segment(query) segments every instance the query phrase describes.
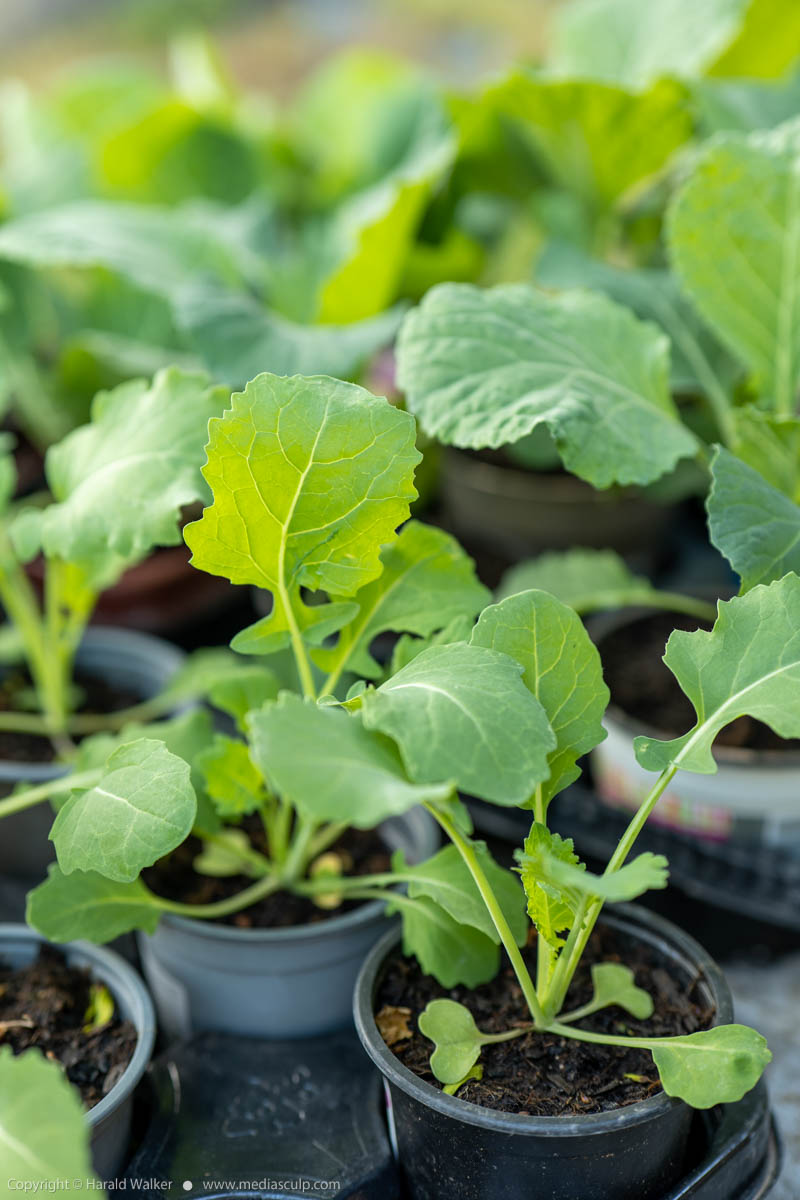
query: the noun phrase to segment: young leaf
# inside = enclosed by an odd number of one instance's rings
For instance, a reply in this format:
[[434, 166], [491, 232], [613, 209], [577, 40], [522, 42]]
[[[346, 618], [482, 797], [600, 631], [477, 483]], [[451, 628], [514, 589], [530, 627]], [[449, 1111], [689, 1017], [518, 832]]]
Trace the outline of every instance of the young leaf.
[[735, 437], [730, 448], [736, 456], [753, 468], [771, 485], [800, 504], [800, 417], [782, 417], [762, 409], [751, 403], [735, 409], [733, 415]]
[[483, 611], [472, 633], [471, 643], [505, 653], [522, 665], [524, 683], [542, 706], [557, 742], [548, 757], [550, 775], [540, 785], [542, 802], [545, 808], [554, 795], [579, 777], [578, 759], [606, 738], [601, 722], [610, 696], [603, 680], [599, 654], [575, 611], [545, 591], [526, 591], [507, 598]]
[[142, 737], [122, 747], [111, 754], [100, 781], [89, 790], [75, 791], [57, 814], [50, 836], [55, 845], [59, 863], [66, 876], [76, 871], [95, 871], [116, 882], [133, 882], [142, 870], [183, 842], [192, 829], [197, 807], [188, 764], [167, 750], [163, 743]]
[[368, 690], [363, 697], [363, 718], [366, 728], [378, 730], [396, 740], [410, 778], [423, 785], [453, 780], [465, 792], [504, 805], [522, 804], [548, 773], [547, 755], [556, 744], [541, 704], [529, 693], [521, 679], [522, 667], [507, 655], [464, 643], [428, 648], [376, 690]]
[[477, 1027], [471, 1013], [463, 1004], [444, 998], [430, 1001], [418, 1018], [418, 1026], [423, 1035], [435, 1043], [435, 1049], [431, 1055], [430, 1064], [435, 1077], [444, 1084], [456, 1084], [464, 1079], [479, 1057], [484, 1038]]
[[443, 1092], [449, 1095], [456, 1095], [462, 1086], [471, 1081], [480, 1081], [483, 1077], [483, 1067], [479, 1064], [472, 1067], [461, 1080], [456, 1083], [443, 1085]]
[[649, 993], [635, 984], [633, 973], [629, 967], [614, 963], [597, 963], [592, 965], [591, 974], [594, 991], [591, 1004], [598, 1009], [614, 1005], [620, 1006], [636, 1018], [642, 1020], [648, 1019], [652, 1015], [654, 1007], [652, 998]]
[[80, 1180], [81, 1187], [95, 1186], [102, 1190], [92, 1171], [89, 1147], [89, 1134], [79, 1094], [68, 1081], [59, 1065], [46, 1059], [38, 1049], [31, 1049], [15, 1057], [10, 1045], [0, 1048], [0, 1155], [7, 1178], [24, 1183], [29, 1191], [36, 1185], [64, 1185], [64, 1180]]
[[[393, 869], [413, 877], [408, 886], [409, 897], [429, 896], [457, 922], [477, 929], [499, 945], [500, 938], [469, 871], [455, 846], [448, 845], [418, 866], [407, 866], [400, 851], [393, 857]], [[527, 933], [523, 892], [514, 874], [497, 865], [484, 842], [472, 843], [482, 868], [496, 896], [518, 945], [524, 944]]]
[[209, 387], [207, 377], [170, 368], [158, 374], [151, 384], [135, 380], [95, 397], [91, 423], [75, 431], [47, 453], [46, 474], [56, 502], [43, 510], [28, 510], [23, 531], [27, 558], [39, 549], [78, 565], [97, 586], [109, 584], [128, 566], [144, 558], [155, 546], [180, 543], [179, 519], [181, 507], [207, 495], [199, 467], [209, 419], [221, 413], [227, 400], [227, 390]]
[[226, 877], [251, 874], [255, 877], [256, 873], [243, 857], [242, 852], [247, 853], [251, 848], [250, 839], [241, 829], [227, 828], [220, 831], [214, 842], [205, 842], [201, 851], [193, 860], [193, 869], [202, 874], [214, 877]]
[[209, 700], [214, 706], [233, 717], [242, 733], [246, 733], [246, 716], [253, 710], [262, 706], [266, 701], [277, 699], [280, 683], [274, 672], [262, 665], [242, 664], [240, 659], [237, 670], [229, 674], [220, 676], [209, 688]]
[[719, 136], [711, 141], [672, 203], [668, 225], [671, 256], [685, 287], [698, 309], [735, 355], [744, 360], [760, 388], [779, 413], [793, 413], [800, 376], [800, 274], [792, 269], [794, 249], [800, 234], [797, 169], [800, 121], [794, 120], [773, 131]]
[[235, 820], [258, 809], [265, 797], [264, 780], [252, 761], [248, 746], [243, 742], [218, 733], [210, 745], [197, 756], [196, 764], [203, 776], [205, 790], [213, 802], [218, 814], [225, 820]]
[[453, 786], [445, 781], [438, 786], [422, 786], [408, 781], [396, 747], [389, 739], [365, 729], [358, 715], [352, 716], [335, 707], [318, 707], [290, 693], [282, 693], [278, 701], [250, 714], [249, 725], [253, 759], [276, 792], [296, 805], [299, 811], [320, 820], [348, 821], [357, 827], [367, 829], [422, 802], [447, 798]]
[[476, 987], [494, 978], [500, 966], [500, 951], [498, 945], [485, 934], [472, 926], [458, 923], [430, 897], [420, 896], [413, 900], [390, 900], [386, 909], [387, 916], [400, 912], [403, 925], [403, 954], [415, 957], [424, 973], [433, 975], [441, 985], [448, 988], [458, 986]]
[[556, 184], [582, 199], [590, 213], [607, 212], [636, 185], [662, 169], [677, 148], [691, 137], [691, 120], [683, 88], [673, 80], [660, 79], [645, 91], [627, 90], [618, 86], [585, 79], [558, 80], [523, 69], [513, 71], [509, 77], [487, 89], [483, 102], [507, 119], [512, 119], [546, 165]]
[[461, 616], [474, 617], [490, 598], [490, 592], [476, 579], [474, 564], [453, 538], [443, 531], [411, 520], [402, 529], [396, 541], [383, 548], [381, 555], [383, 569], [379, 577], [361, 589], [355, 598], [360, 611], [341, 631], [335, 649], [316, 651], [313, 657], [320, 667], [328, 671], [341, 667], [372, 680], [380, 676], [381, 668], [368, 651], [375, 636], [385, 631], [406, 632], [426, 637]]
[[553, 883], [548, 872], [542, 868], [544, 858], [573, 865], [577, 871], [585, 871], [585, 867], [574, 852], [572, 839], [563, 839], [542, 824], [534, 823], [524, 843], [524, 852], [516, 854], [520, 867], [520, 874], [527, 900], [527, 911], [540, 936], [554, 949], [562, 946], [565, 940], [562, 934], [571, 928], [575, 912], [576, 903], [574, 894]]
[[693, 1108], [705, 1109], [718, 1104], [736, 1102], [754, 1086], [772, 1057], [764, 1037], [748, 1027], [731, 1023], [685, 1036], [663, 1038], [653, 1042], [651, 1051], [665, 1091], [668, 1095], [680, 1097]]
[[503, 575], [497, 593], [500, 601], [533, 588], [550, 593], [581, 615], [595, 611], [645, 603], [657, 594], [647, 579], [633, 574], [622, 557], [612, 550], [578, 549], [547, 552], [534, 559], [522, 562], [512, 567]]
[[577, 291], [550, 296], [527, 284], [515, 284], [482, 290], [469, 285], [444, 284], [431, 290], [405, 320], [398, 343], [398, 380], [427, 435], [467, 448], [498, 447], [517, 441], [542, 425], [548, 426], [567, 469], [601, 489], [616, 483], [648, 484], [671, 470], [679, 459], [695, 454], [696, 440], [681, 422], [669, 394], [668, 342], [663, 334], [605, 296]]
[[273, 592], [274, 608], [260, 630], [265, 652], [286, 643], [292, 624], [311, 620], [312, 611], [300, 605], [300, 586], [349, 597], [380, 573], [380, 549], [407, 516], [410, 502], [414, 497], [413, 471], [421, 456], [415, 448], [414, 419], [360, 388], [324, 377], [286, 379], [263, 373], [232, 399], [232, 406], [222, 419], [211, 421], [205, 473], [215, 501], [184, 533], [197, 567], [240, 584], [252, 584]]
[[448, 645], [452, 643], [469, 641], [473, 626], [473, 619], [464, 615], [454, 618], [439, 631], [426, 637], [417, 637], [405, 634], [399, 638], [395, 644], [389, 664], [385, 672], [385, 678], [389, 678], [406, 666], [425, 650], [434, 645]]
[[83, 939], [103, 944], [133, 929], [153, 934], [162, 913], [157, 901], [139, 880], [128, 883], [116, 882], [94, 872], [77, 871], [66, 877], [57, 863], [49, 867], [48, 878], [28, 894], [26, 916], [28, 924], [51, 941], [58, 942]]
[[702, 774], [715, 774], [717, 768], [711, 746], [720, 729], [745, 713], [769, 725], [780, 738], [800, 737], [800, 577], [791, 574], [766, 586], [757, 586], [743, 596], [719, 603], [717, 620], [712, 631], [672, 632], [663, 658], [696, 710], [698, 723], [684, 736], [666, 742], [638, 736], [634, 744], [637, 760], [646, 770], [660, 771], [671, 765]]
[[712, 461], [712, 485], [706, 500], [710, 539], [741, 577], [741, 591], [745, 592], [759, 584], [768, 584], [791, 572], [800, 575], [800, 507], [765, 480], [760, 473], [721, 447], [716, 447]]

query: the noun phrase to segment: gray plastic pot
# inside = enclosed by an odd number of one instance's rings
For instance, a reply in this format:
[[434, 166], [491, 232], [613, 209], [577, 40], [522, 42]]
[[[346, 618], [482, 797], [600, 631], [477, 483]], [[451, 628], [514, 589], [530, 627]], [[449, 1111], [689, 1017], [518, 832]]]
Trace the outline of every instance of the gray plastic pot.
[[[366, 1051], [384, 1077], [397, 1147], [411, 1200], [507, 1200], [540, 1197], [555, 1200], [653, 1200], [664, 1196], [683, 1173], [692, 1111], [685, 1103], [664, 1094], [612, 1111], [575, 1118], [526, 1116], [487, 1109], [445, 1094], [404, 1067], [383, 1041], [374, 1019], [375, 1000], [385, 962], [398, 946], [399, 934], [392, 930], [373, 948], [360, 973], [355, 990], [354, 1013], [357, 1032]], [[730, 991], [720, 969], [694, 940], [663, 918], [632, 905], [618, 905], [604, 911], [603, 922], [646, 942], [690, 980], [699, 979], [706, 998], [716, 1006], [717, 1023], [731, 1022], [733, 1009]]]
[[[167, 642], [140, 632], [98, 626], [88, 629], [76, 657], [76, 665], [88, 673], [132, 692], [143, 701], [158, 693], [186, 658], [184, 652]], [[0, 821], [0, 872], [18, 877], [41, 878], [46, 874], [47, 866], [54, 858], [53, 845], [47, 840], [54, 816], [49, 804], [44, 803]], [[68, 768], [58, 763], [29, 763], [0, 760], [0, 796], [6, 795], [19, 783], [34, 785], [62, 776]]]
[[572, 475], [543, 473], [495, 463], [449, 447], [443, 451], [441, 487], [446, 509], [455, 533], [515, 558], [576, 546], [610, 548], [641, 561], [650, 560], [675, 517], [675, 504], [656, 503], [637, 489], [612, 488], [601, 492]]
[[[350, 1026], [353, 986], [365, 956], [387, 925], [382, 901], [370, 901], [343, 915], [311, 925], [274, 929], [242, 929], [222, 924], [170, 916], [163, 917], [154, 935], [137, 935], [143, 969], [155, 1001], [162, 1030], [175, 1039], [206, 1030], [274, 1038], [307, 1037]], [[435, 851], [439, 843], [437, 828], [425, 810], [417, 809], [386, 821], [379, 828], [391, 850], [402, 849], [410, 863], [422, 862]]]
[[[103, 983], [113, 995], [119, 1015], [133, 1024], [137, 1033], [137, 1042], [131, 1061], [122, 1076], [107, 1095], [85, 1115], [91, 1132], [91, 1153], [95, 1171], [104, 1181], [114, 1178], [123, 1164], [129, 1140], [134, 1091], [146, 1071], [152, 1054], [156, 1031], [155, 1016], [148, 991], [137, 973], [116, 953], [109, 949], [78, 941], [59, 946], [70, 964], [88, 968], [94, 978]], [[24, 925], [0, 924], [0, 961], [15, 969], [32, 961], [45, 939]]]

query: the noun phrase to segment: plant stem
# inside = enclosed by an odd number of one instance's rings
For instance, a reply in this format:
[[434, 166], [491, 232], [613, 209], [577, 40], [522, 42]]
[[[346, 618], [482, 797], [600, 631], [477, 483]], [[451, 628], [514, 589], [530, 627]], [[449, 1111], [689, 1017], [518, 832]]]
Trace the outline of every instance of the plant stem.
[[282, 888], [282, 879], [272, 874], [257, 881], [234, 896], [224, 900], [204, 905], [194, 905], [166, 900], [155, 893], [148, 892], [154, 905], [163, 911], [174, 915], [197, 919], [218, 919], [243, 910], [260, 900]]
[[[542, 998], [545, 994], [554, 968], [554, 952], [543, 937], [537, 935], [537, 966], [536, 987], [537, 995]], [[537, 824], [546, 825], [546, 808], [544, 801], [542, 784], [538, 784], [534, 796], [534, 819]]]
[[309, 844], [308, 851], [309, 861], [312, 861], [338, 840], [349, 827], [349, 822], [332, 822], [319, 830]]
[[[294, 834], [280, 872], [280, 877], [283, 886], [291, 886], [303, 877], [309, 858], [309, 845], [318, 826], [317, 822], [307, 817], [298, 816]], [[330, 881], [328, 881], [328, 890], [330, 890]]]
[[554, 1021], [547, 1027], [547, 1032], [559, 1035], [574, 1040], [609, 1045], [648, 1049], [666, 1042], [683, 1040], [679, 1037], [671, 1038], [623, 1037], [598, 1033], [573, 1027]]
[[[562, 951], [557, 964], [548, 999], [553, 1001], [548, 1006], [549, 1011], [556, 1013], [562, 1006], [569, 986], [604, 904], [603, 899], [597, 898], [590, 902], [579, 922], [577, 915], [565, 947]], [[663, 771], [631, 820], [605, 870], [604, 875], [612, 874], [623, 865], [638, 836], [656, 804], [678, 770], [677, 765], [672, 765]]]
[[56, 794], [70, 791], [76, 788], [93, 786], [100, 778], [101, 771], [96, 769], [87, 772], [59, 777], [23, 791], [0, 801], [0, 819], [28, 808]]
[[458, 850], [476, 885], [513, 967], [536, 1028], [543, 1028], [546, 1022], [534, 985], [500, 905], [481, 867], [472, 845], [459, 832], [450, 820], [433, 805], [426, 802], [425, 807], [441, 826]]

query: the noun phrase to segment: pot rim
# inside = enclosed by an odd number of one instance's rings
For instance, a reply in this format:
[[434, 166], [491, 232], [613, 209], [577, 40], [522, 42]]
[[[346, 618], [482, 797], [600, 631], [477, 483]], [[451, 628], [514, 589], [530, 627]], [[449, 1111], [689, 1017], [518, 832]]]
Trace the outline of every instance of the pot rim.
[[123, 1074], [107, 1095], [96, 1105], [84, 1113], [85, 1120], [91, 1129], [101, 1124], [105, 1118], [124, 1103], [137, 1087], [151, 1060], [156, 1036], [156, 1018], [150, 994], [145, 984], [133, 967], [113, 950], [84, 941], [53, 943], [26, 925], [17, 923], [0, 923], [0, 943], [11, 941], [19, 943], [51, 944], [63, 951], [69, 960], [74, 957], [80, 965], [88, 966], [92, 975], [107, 984], [118, 1005], [120, 992], [126, 991], [134, 1009], [140, 1010], [131, 1019], [136, 1029], [137, 1039], [133, 1054]]
[[[766, 768], [800, 768], [800, 749], [757, 749], [720, 745], [713, 747], [712, 755], [719, 764], [746, 770], [762, 770]], [[615, 724], [631, 737], [646, 736], [661, 740], [670, 740], [681, 735], [637, 719], [612, 701], [607, 708], [603, 719]], [[658, 615], [659, 610], [645, 609], [633, 607], [598, 619], [594, 622], [595, 632], [593, 637], [599, 650], [605, 638], [645, 617]]]
[[[357, 979], [354, 995], [354, 1022], [362, 1046], [384, 1078], [423, 1105], [460, 1122], [499, 1132], [556, 1137], [604, 1135], [624, 1125], [631, 1126], [657, 1119], [685, 1102], [662, 1092], [645, 1100], [606, 1112], [575, 1117], [549, 1116], [526, 1116], [489, 1109], [449, 1095], [421, 1079], [401, 1063], [381, 1037], [374, 1019], [374, 994], [385, 960], [401, 939], [401, 930], [395, 929], [383, 936], [369, 952]], [[690, 958], [704, 979], [716, 1006], [715, 1024], [729, 1022], [733, 1016], [732, 998], [723, 973], [703, 947], [681, 929], [657, 914], [632, 904], [607, 905], [599, 920], [611, 918], [611, 923], [623, 928], [643, 929], [656, 937], [668, 940], [685, 958]]]
[[[78, 656], [83, 648], [104, 652], [112, 656], [127, 643], [127, 648], [132, 652], [141, 652], [143, 656], [148, 651], [156, 653], [163, 659], [173, 661], [173, 670], [177, 670], [186, 658], [185, 652], [173, 643], [148, 632], [110, 625], [95, 625], [87, 627], [78, 649]], [[10, 759], [0, 759], [0, 783], [20, 781], [34, 783], [46, 782], [57, 778], [66, 773], [69, 764], [54, 762], [27, 762]]]

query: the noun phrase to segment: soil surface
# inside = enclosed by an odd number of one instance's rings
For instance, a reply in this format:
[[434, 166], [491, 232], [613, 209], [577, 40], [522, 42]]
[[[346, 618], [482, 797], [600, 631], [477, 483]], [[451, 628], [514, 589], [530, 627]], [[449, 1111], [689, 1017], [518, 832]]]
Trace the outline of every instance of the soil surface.
[[128, 1066], [137, 1042], [136, 1031], [132, 1024], [115, 1016], [104, 1026], [87, 1035], [83, 1029], [90, 1000], [91, 975], [87, 969], [68, 966], [62, 952], [57, 947], [42, 945], [38, 958], [28, 966], [14, 970], [0, 963], [0, 1045], [10, 1045], [15, 1054], [37, 1047], [47, 1058], [61, 1063], [70, 1082], [79, 1089], [86, 1108], [94, 1107], [117, 1083]]
[[[482, 1047], [483, 1080], [467, 1082], [458, 1092], [458, 1098], [497, 1111], [538, 1116], [569, 1116], [603, 1112], [641, 1101], [662, 1090], [650, 1051], [582, 1043], [550, 1034], [528, 1033], [515, 1040]], [[622, 962], [634, 971], [636, 983], [651, 993], [655, 1003], [654, 1015], [646, 1021], [637, 1020], [616, 1005], [577, 1022], [577, 1027], [621, 1036], [666, 1036], [693, 1032], [711, 1026], [714, 1011], [704, 1004], [695, 980], [681, 976], [657, 958], [651, 948], [608, 927], [597, 927], [568, 993], [565, 1009], [572, 1010], [592, 999], [590, 967], [593, 962]], [[429, 1001], [443, 996], [467, 1005], [481, 1030], [495, 1034], [531, 1022], [516, 976], [507, 962], [493, 981], [472, 990], [462, 987], [446, 990], [398, 951], [388, 964], [378, 992], [375, 1012], [396, 1028], [391, 1009], [405, 1007], [411, 1036], [397, 1040], [391, 1047], [397, 1058], [420, 1078], [441, 1089], [428, 1065], [433, 1044], [417, 1030], [417, 1018]], [[534, 930], [523, 956], [534, 978], [536, 966], [536, 935]]]
[[[602, 660], [605, 680], [610, 690], [612, 702], [630, 717], [670, 736], [681, 735], [694, 726], [697, 718], [693, 707], [662, 660], [667, 640], [674, 629], [690, 630], [711, 628], [709, 624], [682, 615], [660, 613], [643, 617], [601, 638], [598, 644]], [[714, 745], [761, 750], [800, 749], [800, 740], [782, 740], [766, 725], [748, 716], [739, 718], [721, 731]]]
[[[156, 893], [171, 900], [192, 904], [207, 904], [230, 898], [252, 884], [254, 880], [248, 876], [215, 877], [203, 875], [194, 870], [192, 863], [202, 848], [200, 840], [192, 836], [168, 856], [143, 873], [144, 882]], [[318, 923], [351, 911], [361, 905], [364, 901], [348, 901], [332, 909], [321, 907], [308, 898], [284, 890], [268, 896], [245, 910], [220, 919], [216, 922], [244, 929], [257, 928], [281, 928]], [[390, 869], [390, 853], [378, 832], [349, 829], [328, 851], [341, 855], [346, 866], [345, 875], [354, 876], [384, 872]], [[264, 854], [268, 849], [264, 832], [257, 817], [246, 817], [241, 826], [247, 833], [254, 848]]]
[[[76, 711], [82, 714], [104, 714], [128, 708], [140, 701], [141, 696], [128, 689], [123, 689], [77, 671], [75, 681], [83, 696], [83, 701]], [[0, 760], [29, 763], [49, 763], [56, 760], [56, 753], [50, 740], [44, 736], [6, 731], [0, 731]], [[0, 682], [0, 711], [7, 712], [23, 711], [17, 699], [21, 691], [33, 687], [26, 669], [15, 669], [6, 673]]]

